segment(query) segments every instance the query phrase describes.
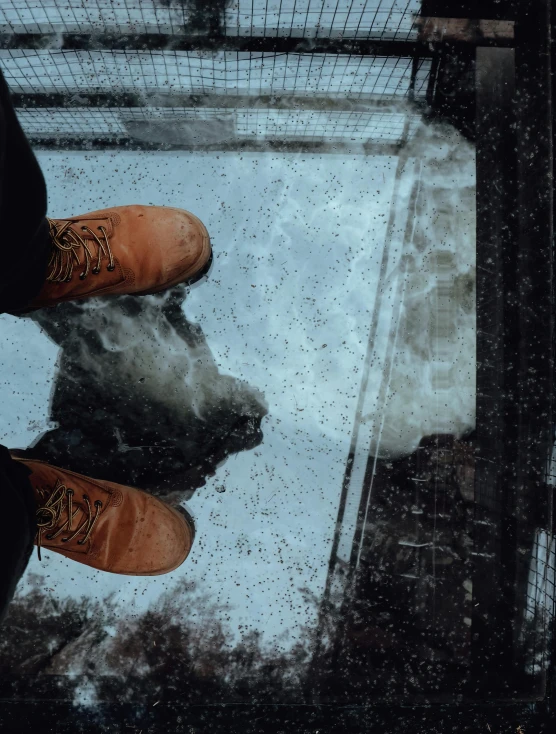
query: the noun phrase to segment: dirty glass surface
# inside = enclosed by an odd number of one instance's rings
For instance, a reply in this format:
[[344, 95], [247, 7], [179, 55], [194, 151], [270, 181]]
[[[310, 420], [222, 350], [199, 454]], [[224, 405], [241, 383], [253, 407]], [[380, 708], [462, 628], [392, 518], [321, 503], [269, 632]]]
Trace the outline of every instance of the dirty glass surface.
[[[93, 717], [100, 704], [128, 702], [139, 708], [177, 701], [188, 704], [285, 703], [332, 704], [452, 702], [489, 698], [526, 701], [545, 696], [554, 599], [555, 544], [546, 514], [532, 512], [529, 493], [515, 514], [497, 493], [499, 458], [485, 436], [503, 436], [496, 417], [503, 414], [482, 364], [504, 372], [507, 354], [488, 350], [476, 324], [500, 307], [489, 300], [494, 281], [476, 275], [497, 268], [477, 237], [486, 208], [474, 112], [465, 108], [475, 80], [475, 59], [438, 60], [420, 36], [420, 1], [261, 3], [91, 2], [0, 2], [0, 26], [5, 36], [0, 62], [47, 181], [49, 216], [60, 217], [132, 203], [186, 208], [206, 224], [215, 251], [211, 270], [198, 284], [144, 297], [107, 297], [64, 304], [20, 317], [1, 315], [0, 441], [22, 457], [34, 457], [87, 475], [141, 488], [174, 505], [186, 502], [196, 518], [197, 538], [186, 564], [165, 576], [137, 578], [98, 572], [47, 551], [29, 563], [0, 636], [2, 696], [19, 701], [33, 694], [66, 701]], [[516, 672], [515, 683], [498, 690], [489, 671], [507, 661]], [[171, 42], [206, 35], [213, 45], [176, 49]], [[547, 452], [542, 505], [553, 473]], [[507, 602], [501, 639], [491, 631]], [[284, 44], [278, 51], [263, 43], [267, 37]], [[449, 88], [455, 74], [460, 97]]]

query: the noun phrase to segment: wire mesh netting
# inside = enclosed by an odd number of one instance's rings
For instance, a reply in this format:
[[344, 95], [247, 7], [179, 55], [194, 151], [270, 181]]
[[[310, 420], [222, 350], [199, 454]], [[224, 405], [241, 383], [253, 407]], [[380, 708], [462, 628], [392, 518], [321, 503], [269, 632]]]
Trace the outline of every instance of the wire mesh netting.
[[[238, 52], [211, 54], [204, 52], [58, 52], [18, 50], [4, 50], [0, 55], [0, 62], [12, 91], [21, 94], [65, 93], [73, 108], [21, 109], [20, 118], [25, 130], [32, 137], [70, 136], [101, 137], [129, 136], [133, 131], [127, 121], [155, 117], [160, 121], [163, 113], [167, 122], [186, 121], [208, 115], [216, 121], [217, 111], [170, 108], [164, 113], [155, 106], [172, 102], [171, 95], [216, 95], [231, 98], [241, 95], [251, 97], [241, 104], [260, 109], [220, 113], [221, 125], [227, 125], [228, 139], [234, 130], [241, 139], [251, 136], [258, 141], [263, 137], [325, 142], [342, 138], [347, 141], [400, 142], [404, 126], [403, 115], [399, 113], [389, 117], [380, 111], [327, 110], [327, 99], [374, 101], [402, 100], [412, 93], [417, 100], [424, 97], [430, 68], [430, 59], [421, 60], [416, 65], [411, 58], [313, 54], [253, 54]], [[117, 108], [118, 100], [108, 109], [89, 109], [80, 106], [82, 94], [132, 92], [138, 95], [142, 109]], [[260, 100], [261, 96], [305, 96], [320, 101], [318, 111], [292, 110], [279, 112], [265, 109]], [[184, 136], [174, 135], [175, 142], [185, 142]]]
[[550, 661], [547, 652], [545, 639], [553, 634], [552, 629], [554, 617], [554, 608], [556, 600], [556, 539], [554, 535], [543, 530], [539, 530], [535, 535], [530, 564], [525, 615], [521, 634], [522, 643], [526, 647], [528, 672], [534, 674], [546, 669]]
[[416, 80], [412, 81], [412, 58], [316, 54], [287, 54], [224, 52], [213, 54], [205, 52], [93, 52], [89, 51], [63, 52], [5, 50], [0, 53], [0, 63], [13, 92], [42, 93], [63, 92], [73, 94], [77, 93], [114, 91], [194, 93], [216, 93], [226, 95], [248, 93], [253, 95], [280, 94], [338, 95], [359, 98], [406, 97], [414, 82], [417, 96], [424, 96], [431, 60], [422, 60], [417, 68]]
[[[375, 107], [409, 99], [423, 102], [429, 82], [432, 59], [378, 53], [339, 53], [250, 51], [146, 49], [138, 42], [121, 51], [110, 48], [66, 50], [59, 48], [59, 33], [104, 34], [167, 34], [173, 39], [188, 33], [203, 35], [334, 39], [410, 40], [416, 37], [415, 19], [420, 6], [420, 0], [388, 0], [277, 2], [215, 2], [175, 1], [121, 2], [105, 0], [90, 3], [11, 0], [0, 7], [0, 32], [5, 40], [0, 51], [0, 65], [14, 95], [35, 95], [31, 101], [19, 102], [22, 125], [32, 139], [43, 142], [57, 138], [83, 139], [172, 141], [181, 146], [237, 141], [285, 140], [312, 143], [338, 142], [399, 143], [415, 130], [419, 112], [402, 109], [386, 113]], [[205, 139], [200, 129], [185, 130], [186, 124], [209, 119]], [[310, 105], [276, 104], [294, 96], [312, 100]], [[366, 109], [352, 110], [353, 100], [377, 104]], [[33, 34], [42, 41], [30, 48], [23, 34]], [[110, 95], [110, 100], [89, 99], [90, 95]], [[173, 126], [161, 135], [163, 120]], [[126, 94], [136, 95], [130, 101], [117, 96]], [[276, 106], [289, 107], [287, 111], [269, 109]], [[48, 101], [48, 95], [57, 95], [56, 100]]]
[[162, 144], [195, 146], [225, 144], [245, 140], [265, 141], [275, 139], [294, 141], [316, 142], [350, 141], [356, 143], [369, 142], [399, 144], [404, 135], [413, 135], [420, 122], [420, 117], [399, 112], [362, 112], [252, 109], [228, 110], [205, 108], [114, 108], [93, 109], [81, 108], [70, 109], [42, 108], [20, 110], [19, 118], [28, 135], [34, 139], [60, 138], [98, 138], [113, 140], [130, 137], [147, 142], [158, 142]]
[[329, 0], [325, 3], [320, 0], [217, 0], [94, 0], [86, 3], [49, 0], [7, 0], [0, 9], [0, 30], [18, 33], [87, 32], [109, 31], [120, 33], [176, 33], [204, 31], [208, 25], [215, 31], [214, 19], [219, 32], [229, 36], [270, 36], [312, 38], [409, 39], [416, 36], [414, 17], [420, 7], [420, 0]]

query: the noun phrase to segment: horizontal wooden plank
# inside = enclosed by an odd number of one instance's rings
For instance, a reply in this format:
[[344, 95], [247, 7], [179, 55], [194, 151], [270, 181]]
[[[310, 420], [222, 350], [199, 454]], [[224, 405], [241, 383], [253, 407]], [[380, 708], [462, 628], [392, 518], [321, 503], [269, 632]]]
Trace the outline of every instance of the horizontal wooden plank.
[[514, 21], [451, 18], [429, 17], [423, 17], [416, 20], [418, 28], [418, 40], [423, 43], [445, 43], [449, 42], [470, 44], [475, 46], [492, 45], [512, 45], [514, 38]]

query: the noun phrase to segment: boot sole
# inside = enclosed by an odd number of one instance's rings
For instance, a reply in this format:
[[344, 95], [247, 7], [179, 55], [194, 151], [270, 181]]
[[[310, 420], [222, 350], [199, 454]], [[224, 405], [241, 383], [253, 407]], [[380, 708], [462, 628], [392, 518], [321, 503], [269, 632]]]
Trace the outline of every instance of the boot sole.
[[190, 527], [192, 534], [192, 545], [194, 541], [196, 536], [196, 522], [194, 516], [189, 507], [186, 503], [184, 503], [171, 508], [183, 515], [187, 522]]

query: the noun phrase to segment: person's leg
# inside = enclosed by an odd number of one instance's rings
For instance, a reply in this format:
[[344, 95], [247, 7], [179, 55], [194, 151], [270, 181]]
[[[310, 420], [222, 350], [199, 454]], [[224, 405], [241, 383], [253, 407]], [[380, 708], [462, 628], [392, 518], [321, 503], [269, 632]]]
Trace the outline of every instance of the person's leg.
[[16, 586], [26, 567], [32, 551], [36, 532], [36, 506], [33, 489], [29, 479], [31, 472], [25, 465], [12, 459], [7, 449], [0, 446], [0, 494], [2, 507], [3, 525], [0, 535], [0, 624], [3, 620], [8, 606], [14, 594]]
[[204, 275], [210, 266], [212, 254], [209, 236], [204, 224], [190, 212], [172, 207], [138, 206], [117, 206], [63, 219], [46, 219], [46, 187], [39, 165], [19, 124], [12, 104], [8, 87], [0, 71], [0, 251], [2, 266], [0, 270], [0, 312], [16, 314], [66, 301], [110, 294], [114, 295], [154, 293], [182, 283], [192, 283]]
[[46, 213], [47, 200], [45, 182], [38, 163], [16, 117], [7, 85], [0, 70], [0, 254], [2, 266], [0, 270], [0, 313], [25, 308], [40, 291], [43, 286], [51, 251], [51, 244]]
[[[17, 120], [6, 83], [0, 70], [0, 259], [0, 312], [24, 307], [41, 291], [50, 255], [50, 244], [46, 216], [46, 190], [41, 170]], [[23, 464], [14, 462], [6, 448], [0, 445], [0, 500], [2, 508], [3, 526], [0, 535], [0, 623], [4, 616], [17, 584], [27, 566], [36, 533], [36, 505], [33, 488], [29, 480], [30, 471]]]
[[[42, 172], [16, 117], [7, 86], [0, 71], [0, 304], [0, 313], [13, 313], [97, 294], [155, 291], [198, 277], [211, 260], [210, 242], [204, 225], [187, 211], [158, 207], [117, 207], [66, 220], [46, 220], [46, 190]], [[85, 564], [108, 571], [146, 575], [168, 572], [186, 559], [195, 531], [189, 516], [185, 517], [154, 498], [136, 489], [104, 483], [38, 462], [14, 461], [8, 450], [0, 445], [0, 498], [5, 522], [0, 537], [0, 623], [26, 566], [35, 540], [44, 540], [43, 546]], [[74, 497], [74, 489], [62, 482], [78, 483], [82, 493]], [[91, 288], [84, 283], [90, 275], [100, 276]], [[41, 535], [37, 534], [37, 513], [41, 524]], [[100, 277], [102, 259], [107, 275]], [[66, 529], [73, 531], [71, 536], [62, 535]], [[92, 505], [88, 496], [96, 495]]]

